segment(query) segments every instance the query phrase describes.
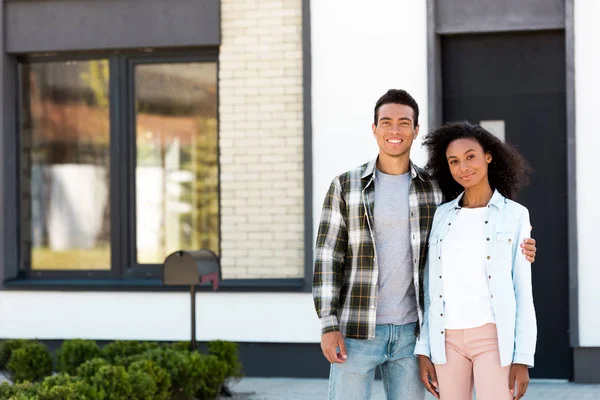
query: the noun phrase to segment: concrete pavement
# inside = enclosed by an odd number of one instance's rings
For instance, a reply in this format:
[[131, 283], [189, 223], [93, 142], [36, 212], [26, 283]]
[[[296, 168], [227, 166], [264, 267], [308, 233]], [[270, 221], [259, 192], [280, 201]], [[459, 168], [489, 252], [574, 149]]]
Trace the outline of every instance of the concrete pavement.
[[[303, 379], [281, 378], [246, 378], [231, 387], [236, 394], [237, 399], [258, 400], [314, 400], [327, 399], [328, 383], [326, 379]], [[570, 383], [558, 381], [532, 381], [526, 394], [524, 400], [600, 400], [600, 385], [590, 385]], [[381, 381], [376, 381], [373, 388], [372, 400], [385, 400], [384, 390]], [[435, 398], [428, 394], [427, 400], [431, 400]]]

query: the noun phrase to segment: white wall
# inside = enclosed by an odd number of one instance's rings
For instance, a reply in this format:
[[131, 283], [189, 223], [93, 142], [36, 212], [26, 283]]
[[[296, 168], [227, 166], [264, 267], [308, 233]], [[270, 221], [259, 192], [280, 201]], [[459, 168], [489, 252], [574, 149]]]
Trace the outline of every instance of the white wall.
[[[416, 99], [420, 108], [420, 137], [427, 132], [427, 33], [426, 2], [410, 0], [377, 0], [366, 2], [339, 0], [312, 0], [311, 6], [313, 129], [313, 196], [314, 230], [316, 235], [323, 200], [330, 183], [336, 175], [360, 165], [376, 157], [378, 149], [371, 130], [375, 101], [390, 88], [405, 89]], [[412, 158], [421, 166], [427, 158], [418, 140], [413, 145]]]
[[[99, 340], [190, 340], [190, 298], [188, 293], [77, 292], [24, 292], [2, 291], [0, 295], [0, 338], [24, 338], [57, 339], [84, 338]], [[256, 293], [217, 293], [197, 293], [196, 311], [197, 325], [197, 339], [201, 341], [220, 339], [241, 342], [319, 342], [319, 322], [314, 315], [311, 296], [306, 294]]]
[[600, 134], [598, 128], [598, 93], [600, 93], [600, 47], [597, 42], [600, 37], [600, 2], [589, 0], [575, 0], [575, 71], [576, 111], [576, 143], [578, 248], [579, 320], [579, 340], [581, 346], [600, 346], [600, 297], [598, 289], [600, 278], [600, 259], [598, 255], [598, 247], [600, 220], [600, 212], [598, 208], [598, 200], [600, 196], [600, 177], [597, 166], [597, 154], [600, 147]]

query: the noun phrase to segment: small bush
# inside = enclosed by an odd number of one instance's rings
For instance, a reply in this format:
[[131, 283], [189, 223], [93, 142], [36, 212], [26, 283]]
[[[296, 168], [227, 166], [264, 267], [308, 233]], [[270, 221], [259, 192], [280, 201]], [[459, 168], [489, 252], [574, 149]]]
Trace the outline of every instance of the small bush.
[[199, 389], [201, 384], [195, 375], [194, 366], [190, 359], [192, 352], [182, 352], [166, 347], [148, 351], [145, 355], [147, 359], [152, 361], [169, 373], [171, 384], [171, 395], [178, 399], [190, 399]]
[[16, 394], [16, 390], [13, 385], [12, 385], [7, 382], [3, 382], [0, 386], [0, 399], [7, 399], [15, 395]]
[[238, 354], [238, 347], [237, 343], [218, 340], [208, 342], [207, 346], [209, 354], [215, 356], [227, 365], [226, 377], [242, 377], [242, 365], [239, 361]]
[[51, 374], [52, 370], [52, 358], [50, 352], [43, 344], [35, 342], [31, 342], [22, 347], [15, 350], [12, 353], [7, 367], [13, 382], [28, 381], [38, 381]]
[[[128, 371], [131, 376], [138, 373], [144, 373], [150, 376], [156, 384], [154, 392], [150, 398], [153, 400], [169, 400], [170, 397], [171, 381], [169, 374], [166, 370], [160, 367], [153, 361], [145, 359], [146, 360], [141, 360], [134, 363], [129, 367]], [[132, 386], [134, 386], [134, 393], [137, 393], [135, 379], [132, 378]]]
[[80, 393], [74, 385], [69, 384], [67, 385], [57, 386], [47, 389], [42, 389], [36, 399], [37, 400], [86, 400], [88, 399], [84, 393]]
[[78, 377], [71, 376], [65, 373], [55, 375], [45, 378], [41, 385], [41, 386], [38, 396], [39, 400], [102, 400], [95, 388], [88, 384]]
[[128, 400], [132, 398], [132, 388], [129, 375], [123, 366], [106, 365], [101, 367], [92, 379], [92, 384], [98, 391], [101, 398], [107, 400]]
[[57, 354], [58, 367], [59, 371], [74, 375], [78, 367], [85, 362], [101, 355], [101, 350], [94, 340], [83, 340], [77, 339], [75, 340], [70, 340], [63, 342], [63, 343]]
[[153, 400], [156, 398], [154, 396], [157, 390], [157, 385], [155, 380], [148, 374], [142, 371], [137, 370], [129, 373], [129, 377], [132, 389], [132, 399], [139, 400]]
[[9, 340], [5, 340], [0, 343], [0, 370], [6, 370], [9, 361], [12, 353], [16, 349], [24, 347], [29, 341], [21, 339], [11, 339]]
[[167, 345], [166, 346], [166, 347], [179, 351], [190, 351], [191, 347], [191, 342], [189, 341], [181, 341], [177, 342], [174, 342]]
[[18, 399], [16, 400], [26, 399], [28, 400], [35, 399], [40, 389], [40, 383], [33, 383], [26, 381], [12, 385], [7, 382], [2, 383], [0, 386], [0, 399]]
[[77, 368], [76, 372], [76, 376], [89, 383], [93, 382], [93, 378], [97, 373], [101, 367], [105, 366], [110, 365], [105, 359], [99, 358], [94, 358], [82, 364]]
[[215, 399], [219, 393], [226, 377], [229, 366], [224, 362], [220, 360], [214, 355], [205, 355], [197, 353], [191, 355], [192, 361], [196, 375], [195, 377], [200, 384], [198, 389], [195, 394], [198, 399]]
[[[117, 364], [121, 365], [124, 363], [132, 363], [130, 357], [142, 354], [149, 350], [159, 348], [159, 344], [152, 342], [124, 341], [116, 341], [106, 345], [102, 350], [102, 356], [112, 364]], [[134, 362], [138, 360], [134, 358]]]
[[7, 399], [8, 400], [37, 400], [37, 397], [35, 396], [31, 396], [21, 392], [20, 392], [16, 394]]

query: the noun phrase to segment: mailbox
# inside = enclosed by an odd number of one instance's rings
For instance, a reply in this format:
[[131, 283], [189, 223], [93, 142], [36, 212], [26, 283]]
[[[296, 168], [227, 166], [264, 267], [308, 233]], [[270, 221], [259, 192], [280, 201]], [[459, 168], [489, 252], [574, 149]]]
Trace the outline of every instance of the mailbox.
[[218, 289], [220, 278], [220, 264], [219, 259], [215, 253], [207, 249], [203, 249], [195, 251], [177, 251], [169, 255], [164, 261], [162, 279], [164, 285], [177, 286], [189, 286], [191, 301], [191, 350], [197, 350], [196, 337], [196, 286], [202, 283], [211, 282], [213, 291]]
[[218, 258], [214, 252], [205, 249], [194, 251], [177, 251], [168, 256], [165, 260], [163, 270], [163, 285], [183, 285], [188, 286], [208, 282], [212, 282], [213, 290], [217, 290], [219, 285], [220, 275], [220, 263]]

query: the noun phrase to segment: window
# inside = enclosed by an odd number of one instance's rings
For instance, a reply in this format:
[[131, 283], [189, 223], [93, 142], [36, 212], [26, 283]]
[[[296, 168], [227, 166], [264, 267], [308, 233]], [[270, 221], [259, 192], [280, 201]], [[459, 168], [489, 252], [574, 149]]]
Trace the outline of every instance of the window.
[[216, 65], [212, 63], [178, 63], [174, 64], [144, 64], [135, 66], [136, 174], [136, 248], [137, 262], [141, 264], [160, 264], [169, 253], [180, 249], [209, 248], [218, 253], [219, 245], [218, 180], [216, 107]]
[[31, 277], [83, 276], [88, 277], [159, 277], [159, 266], [170, 252], [181, 249], [209, 248], [219, 254], [219, 204], [217, 114], [217, 66], [215, 54], [146, 54], [112, 53], [100, 58], [31, 58], [19, 60], [19, 104], [21, 249], [22, 273]]

